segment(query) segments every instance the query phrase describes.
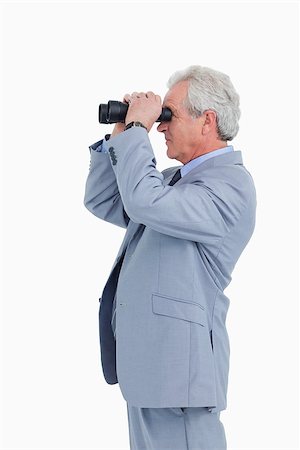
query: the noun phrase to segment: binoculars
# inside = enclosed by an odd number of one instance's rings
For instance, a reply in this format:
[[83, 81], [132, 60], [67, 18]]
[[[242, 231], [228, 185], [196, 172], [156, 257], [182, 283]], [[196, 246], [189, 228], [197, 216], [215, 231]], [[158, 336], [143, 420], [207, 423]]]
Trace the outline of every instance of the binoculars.
[[[107, 124], [120, 122], [124, 123], [128, 108], [128, 104], [123, 103], [118, 101], [108, 101], [108, 104], [99, 104], [99, 122]], [[162, 108], [162, 112], [156, 121], [157, 122], [170, 121], [172, 116], [172, 111], [168, 108]]]

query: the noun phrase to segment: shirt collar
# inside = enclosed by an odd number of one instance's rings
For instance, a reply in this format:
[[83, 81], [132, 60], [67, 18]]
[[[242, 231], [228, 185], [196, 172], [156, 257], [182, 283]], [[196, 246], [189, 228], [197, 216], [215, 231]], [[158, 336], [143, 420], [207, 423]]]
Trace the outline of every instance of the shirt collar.
[[231, 145], [218, 149], [217, 149], [195, 158], [184, 165], [180, 168], [180, 172], [182, 177], [195, 167], [199, 165], [208, 159], [219, 155], [233, 151], [234, 151], [234, 149], [232, 145]]

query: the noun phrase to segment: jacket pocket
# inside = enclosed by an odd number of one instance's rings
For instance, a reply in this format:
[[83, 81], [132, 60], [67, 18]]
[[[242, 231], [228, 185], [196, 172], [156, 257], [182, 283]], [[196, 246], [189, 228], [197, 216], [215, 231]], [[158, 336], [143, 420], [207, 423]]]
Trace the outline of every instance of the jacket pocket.
[[170, 297], [165, 296], [157, 294], [152, 293], [152, 307], [153, 313], [171, 317], [191, 322], [197, 323], [204, 327], [206, 323], [206, 315], [205, 310], [203, 306], [197, 303], [188, 301], [181, 299]]
[[213, 343], [212, 330], [210, 330], [210, 340], [212, 349], [213, 351]]

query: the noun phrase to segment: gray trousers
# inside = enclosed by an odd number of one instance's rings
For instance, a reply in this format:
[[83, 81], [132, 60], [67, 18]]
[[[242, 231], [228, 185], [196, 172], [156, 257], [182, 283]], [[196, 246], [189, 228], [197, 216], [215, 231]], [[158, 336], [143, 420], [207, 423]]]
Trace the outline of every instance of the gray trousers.
[[[129, 428], [130, 450], [226, 450], [227, 446], [224, 428], [220, 418], [220, 413], [211, 413], [207, 407], [163, 408], [146, 408], [131, 406], [127, 403], [128, 422]], [[113, 303], [111, 325], [116, 340], [116, 294]]]
[[127, 403], [129, 430], [130, 450], [227, 450], [227, 445], [224, 428], [220, 418], [220, 413], [210, 413], [207, 407], [165, 408], [143, 408], [131, 406]]

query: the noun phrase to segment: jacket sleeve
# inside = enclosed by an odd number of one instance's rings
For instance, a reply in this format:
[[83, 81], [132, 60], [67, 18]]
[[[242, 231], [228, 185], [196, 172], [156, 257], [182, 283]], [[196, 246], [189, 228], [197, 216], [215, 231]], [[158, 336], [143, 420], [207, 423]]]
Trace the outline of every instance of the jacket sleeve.
[[89, 147], [90, 153], [90, 166], [85, 186], [84, 205], [92, 214], [101, 219], [126, 229], [130, 219], [125, 210], [118, 188], [115, 175], [110, 162], [109, 154], [103, 150], [102, 144], [102, 140]]
[[143, 224], [157, 231], [177, 238], [212, 244], [218, 244], [232, 228], [240, 216], [241, 212], [245, 206], [244, 192], [233, 182], [213, 177], [206, 182], [200, 178], [192, 182], [183, 181], [173, 186], [163, 185], [164, 175], [156, 169], [156, 162], [147, 131], [141, 127], [133, 127], [110, 139], [109, 146], [112, 167], [114, 171], [123, 205], [132, 221]]

